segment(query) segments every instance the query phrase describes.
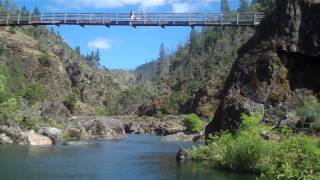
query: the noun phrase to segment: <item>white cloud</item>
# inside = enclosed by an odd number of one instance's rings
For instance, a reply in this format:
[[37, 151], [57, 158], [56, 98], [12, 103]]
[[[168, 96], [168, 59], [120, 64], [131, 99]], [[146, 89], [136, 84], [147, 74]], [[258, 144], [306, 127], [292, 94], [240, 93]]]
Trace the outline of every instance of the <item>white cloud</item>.
[[55, 0], [60, 4], [62, 4], [70, 6], [75, 8], [78, 7], [88, 7], [103, 8], [107, 8], [122, 7], [128, 5], [138, 5], [144, 7], [152, 7], [166, 5], [164, 4], [176, 1], [182, 1], [180, 0]]
[[108, 39], [102, 38], [98, 38], [94, 40], [93, 40], [88, 43], [88, 48], [93, 49], [110, 49], [111, 47], [111, 45]]
[[199, 8], [210, 6], [210, 3], [216, 2], [220, 2], [220, 0], [55, 0], [58, 4], [63, 5], [63, 6], [75, 9], [79, 9], [84, 7], [101, 8], [112, 8], [123, 7], [129, 5], [136, 5], [142, 8], [152, 8], [167, 5], [171, 6], [173, 12], [181, 13], [184, 12], [196, 12], [194, 11], [201, 9]]
[[173, 3], [172, 6], [173, 12], [176, 13], [184, 13], [191, 12], [192, 7], [191, 4], [187, 3]]

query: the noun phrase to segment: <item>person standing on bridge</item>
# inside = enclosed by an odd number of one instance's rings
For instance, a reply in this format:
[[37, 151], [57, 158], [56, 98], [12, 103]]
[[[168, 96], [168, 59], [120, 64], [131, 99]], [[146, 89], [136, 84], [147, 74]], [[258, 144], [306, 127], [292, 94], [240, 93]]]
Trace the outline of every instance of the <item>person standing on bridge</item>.
[[141, 18], [144, 19], [145, 19], [146, 15], [145, 17], [145, 10], [143, 8], [141, 11]]
[[132, 21], [134, 21], [136, 19], [135, 12], [131, 10], [130, 15], [130, 25], [132, 25]]
[[135, 12], [131, 10], [130, 15], [130, 21], [132, 21], [136, 19], [136, 17]]

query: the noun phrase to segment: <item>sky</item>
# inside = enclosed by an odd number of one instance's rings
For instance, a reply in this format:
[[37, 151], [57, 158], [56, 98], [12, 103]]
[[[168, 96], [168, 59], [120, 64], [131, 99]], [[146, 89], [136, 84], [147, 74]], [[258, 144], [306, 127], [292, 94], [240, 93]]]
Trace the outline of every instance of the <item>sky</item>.
[[[101, 55], [101, 64], [110, 69], [122, 69], [131, 70], [142, 64], [158, 58], [160, 44], [164, 43], [168, 52], [173, 52], [180, 43], [184, 43], [188, 41], [188, 37], [191, 27], [167, 27], [163, 29], [159, 27], [119, 27], [113, 26], [109, 28], [102, 26], [88, 26], [84, 27], [76, 26], [51, 26], [63, 37], [64, 41], [72, 47], [80, 46], [81, 54], [86, 54], [93, 50], [99, 48]], [[13, 0], [18, 7], [25, 5], [28, 9], [33, 10], [35, 6], [38, 6], [42, 12], [71, 12], [75, 13], [82, 12], [129, 12], [132, 10], [139, 12], [142, 8], [147, 12], [181, 12], [185, 13], [192, 12], [220, 12], [220, 0]], [[235, 4], [237, 0], [230, 0], [231, 4]]]

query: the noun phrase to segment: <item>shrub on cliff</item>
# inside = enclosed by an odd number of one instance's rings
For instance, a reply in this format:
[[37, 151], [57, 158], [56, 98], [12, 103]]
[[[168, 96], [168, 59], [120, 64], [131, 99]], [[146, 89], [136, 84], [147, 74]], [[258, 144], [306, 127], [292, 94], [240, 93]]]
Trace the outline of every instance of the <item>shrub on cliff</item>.
[[44, 97], [44, 91], [41, 85], [36, 83], [30, 85], [26, 88], [24, 98], [25, 98], [32, 101], [39, 101], [43, 99]]
[[95, 111], [98, 116], [107, 116], [108, 114], [108, 113], [105, 107], [101, 106], [97, 106], [96, 108], [95, 106]]
[[16, 28], [12, 27], [10, 27], [8, 31], [10, 34], [16, 34]]
[[310, 127], [313, 131], [318, 132], [320, 132], [320, 104], [315, 96], [309, 96], [305, 98], [304, 101], [303, 105], [297, 108], [296, 111], [297, 115], [301, 118], [302, 118], [305, 123], [310, 125]]
[[73, 88], [72, 90], [72, 94], [68, 95], [63, 102], [66, 107], [72, 112], [74, 111], [77, 100], [81, 99], [80, 98], [80, 92], [79, 88]]
[[13, 120], [17, 122], [21, 122], [22, 118], [23, 118], [21, 113], [20, 104], [15, 98], [11, 98], [6, 101], [0, 104], [0, 113], [8, 119]]
[[46, 67], [50, 67], [52, 63], [51, 60], [52, 62], [50, 54], [46, 51], [45, 52], [44, 51], [39, 59], [39, 62], [42, 66]]
[[184, 125], [187, 129], [187, 131], [194, 133], [198, 133], [198, 132], [202, 131], [205, 125], [204, 121], [203, 121], [195, 114], [189, 114], [185, 116], [183, 121]]

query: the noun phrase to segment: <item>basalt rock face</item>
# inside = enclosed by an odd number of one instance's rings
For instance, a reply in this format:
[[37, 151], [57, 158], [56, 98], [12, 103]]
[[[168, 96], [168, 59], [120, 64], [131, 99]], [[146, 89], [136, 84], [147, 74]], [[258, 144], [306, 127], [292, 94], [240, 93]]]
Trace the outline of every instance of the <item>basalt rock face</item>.
[[221, 102], [212, 122], [206, 128], [206, 136], [222, 130], [234, 130], [238, 128], [241, 123], [240, 117], [242, 113], [247, 113], [260, 112], [263, 116], [262, 120], [277, 127], [286, 124], [293, 127], [297, 125], [290, 121], [295, 118], [291, 118], [290, 114], [303, 96], [310, 94], [319, 95], [320, 89], [320, 1], [315, 0], [277, 0], [275, 9], [271, 14], [267, 16], [259, 26], [256, 33], [246, 44], [242, 46], [238, 52], [238, 58], [233, 66], [232, 70], [226, 83], [222, 95]]

